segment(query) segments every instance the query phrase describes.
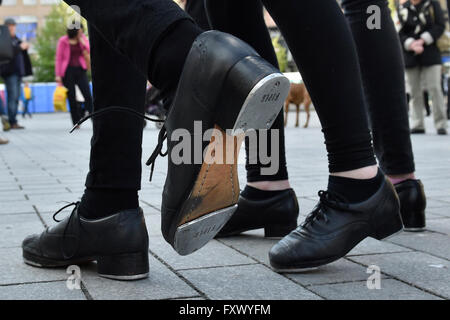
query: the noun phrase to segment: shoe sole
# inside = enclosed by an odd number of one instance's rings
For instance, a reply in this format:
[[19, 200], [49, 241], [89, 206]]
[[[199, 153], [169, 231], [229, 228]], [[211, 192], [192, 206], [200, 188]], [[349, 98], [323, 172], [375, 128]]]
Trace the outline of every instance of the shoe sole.
[[112, 280], [123, 281], [133, 281], [145, 279], [149, 277], [149, 273], [148, 272], [143, 274], [130, 276], [117, 276], [101, 274], [97, 274], [101, 277]]
[[304, 268], [290, 269], [278, 269], [274, 267], [271, 266], [271, 268], [274, 272], [281, 273], [305, 273], [317, 270], [320, 269], [317, 267]]
[[326, 265], [338, 260], [346, 255], [348, 252], [343, 256], [336, 256], [336, 257], [313, 261], [299, 265], [293, 266], [292, 268], [288, 267], [284, 267], [278, 266], [274, 264], [270, 261], [270, 266], [272, 270], [278, 273], [302, 273], [311, 271], [316, 270], [321, 266]]
[[410, 228], [405, 227], [404, 230], [406, 232], [421, 232], [426, 231], [426, 227]]
[[181, 255], [187, 255], [200, 249], [215, 237], [215, 236], [229, 220], [237, 209], [237, 205], [235, 205], [224, 209], [216, 211], [184, 224], [176, 229], [174, 246], [175, 250]]
[[254, 88], [252, 89], [242, 107], [233, 129], [233, 134], [236, 135], [253, 129], [257, 130], [264, 129], [270, 129], [278, 116], [289, 93], [290, 87], [290, 82], [282, 73], [276, 73], [267, 76], [258, 82]]
[[[290, 87], [290, 82], [285, 76], [279, 73], [272, 73], [258, 82], [248, 94], [235, 121], [231, 133], [233, 142], [225, 138], [225, 133], [220, 127], [216, 126], [222, 133], [226, 142], [223, 154], [234, 153], [234, 164], [209, 164], [204, 162], [190, 195], [184, 203], [180, 212], [178, 225], [175, 231], [172, 245], [176, 252], [182, 255], [188, 255], [200, 249], [215, 237], [236, 211], [239, 197], [239, 181], [237, 173], [237, 161], [241, 144], [244, 139], [243, 135], [247, 130], [269, 129], [278, 116], [289, 93]], [[216, 148], [212, 139], [206, 153], [207, 154], [216, 154]]]
[[[271, 264], [271, 268], [276, 272], [281, 273], [299, 273], [306, 272], [317, 269], [318, 267], [329, 264], [338, 260], [346, 256], [354, 247], [351, 249], [342, 256], [339, 256], [332, 258], [305, 263], [304, 267], [300, 267], [296, 266], [292, 268], [287, 268], [277, 267]], [[370, 237], [380, 241], [385, 241], [403, 232], [404, 228], [403, 227], [398, 230], [386, 236], [381, 239], [377, 237], [373, 236], [367, 236], [366, 238]], [[364, 240], [363, 238], [358, 244]]]
[[[88, 258], [69, 261], [54, 261], [44, 258], [33, 255], [23, 251], [23, 259], [24, 263], [33, 267], [42, 268], [60, 268], [67, 267], [73, 265], [81, 265], [97, 261], [98, 269], [105, 267], [101, 265], [101, 258]], [[132, 281], [144, 279], [149, 276], [149, 272], [139, 273], [141, 274], [125, 275], [121, 275], [107, 274], [99, 272], [97, 273], [101, 277], [113, 280], [126, 281]], [[115, 268], [118, 266], [107, 266], [110, 268]]]

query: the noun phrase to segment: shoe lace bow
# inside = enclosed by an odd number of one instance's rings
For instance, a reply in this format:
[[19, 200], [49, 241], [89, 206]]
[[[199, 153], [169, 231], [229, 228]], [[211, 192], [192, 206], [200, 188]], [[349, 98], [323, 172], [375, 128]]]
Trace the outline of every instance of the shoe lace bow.
[[305, 221], [302, 225], [303, 227], [310, 224], [313, 224], [315, 221], [324, 220], [325, 224], [329, 222], [329, 218], [327, 215], [328, 209], [343, 210], [350, 212], [360, 212], [350, 208], [349, 203], [345, 198], [336, 193], [328, 191], [320, 190], [318, 194], [320, 200], [319, 202], [310, 214], [306, 217]]

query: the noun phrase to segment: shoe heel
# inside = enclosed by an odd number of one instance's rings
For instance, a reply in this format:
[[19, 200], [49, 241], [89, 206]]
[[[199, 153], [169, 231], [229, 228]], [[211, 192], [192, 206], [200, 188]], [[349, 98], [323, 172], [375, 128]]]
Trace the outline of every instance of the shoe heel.
[[178, 227], [175, 233], [173, 247], [178, 254], [185, 256], [190, 254], [198, 250], [204, 246], [217, 235], [217, 234], [229, 220], [237, 209], [237, 205], [234, 205], [227, 208], [221, 209], [198, 218], [182, 225]]
[[372, 237], [378, 240], [383, 240], [395, 235], [403, 230], [403, 224], [399, 210], [392, 213], [389, 219], [375, 219], [374, 224], [374, 229]]
[[148, 252], [135, 253], [121, 254], [109, 256], [102, 256], [97, 259], [98, 273], [101, 277], [117, 280], [122, 280], [127, 281], [143, 279], [148, 277], [149, 271]]
[[232, 134], [237, 135], [245, 132], [251, 129], [270, 129], [273, 123], [280, 112], [290, 89], [290, 81], [269, 63], [260, 57], [256, 56], [248, 56], [235, 64], [229, 72], [224, 84], [223, 90], [218, 102], [216, 122], [223, 130], [232, 129]]
[[417, 232], [424, 231], [426, 227], [425, 209], [420, 211], [416, 211], [410, 212], [406, 215], [403, 215], [404, 231], [411, 232]]
[[282, 238], [289, 234], [289, 233], [297, 228], [297, 224], [295, 222], [294, 224], [286, 225], [277, 225], [269, 226], [264, 228], [266, 238]]

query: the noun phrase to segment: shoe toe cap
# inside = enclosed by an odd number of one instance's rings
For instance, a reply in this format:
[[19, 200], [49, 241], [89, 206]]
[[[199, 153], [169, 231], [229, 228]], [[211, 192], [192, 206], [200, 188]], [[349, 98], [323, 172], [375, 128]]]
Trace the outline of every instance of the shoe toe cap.
[[271, 265], [276, 268], [287, 268], [291, 267], [296, 264], [300, 260], [302, 260], [300, 247], [298, 242], [289, 235], [288, 235], [272, 247], [269, 253], [269, 257]]
[[39, 246], [40, 239], [40, 235], [36, 234], [34, 234], [25, 238], [22, 243], [22, 248], [23, 250], [33, 254], [40, 255], [41, 251], [40, 250], [40, 244]]

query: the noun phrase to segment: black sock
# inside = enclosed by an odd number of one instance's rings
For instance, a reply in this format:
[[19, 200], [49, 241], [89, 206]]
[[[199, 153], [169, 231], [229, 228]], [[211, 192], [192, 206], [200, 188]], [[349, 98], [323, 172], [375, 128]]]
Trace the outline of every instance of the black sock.
[[183, 68], [186, 59], [194, 41], [203, 31], [195, 24], [189, 20], [181, 20], [174, 24], [165, 34], [152, 51], [149, 63], [148, 76], [151, 83], [165, 94], [176, 90]]
[[83, 217], [90, 219], [97, 219], [109, 216], [117, 213], [123, 210], [131, 209], [135, 209], [139, 207], [138, 197], [138, 193], [136, 190], [132, 190], [124, 189], [126, 190], [102, 189], [91, 189], [87, 188], [82, 198], [80, 206], [80, 212]]
[[364, 201], [371, 197], [380, 187], [384, 179], [384, 175], [380, 169], [377, 174], [374, 178], [368, 179], [356, 179], [340, 177], [333, 176], [329, 175], [328, 191], [336, 193], [344, 198], [351, 203], [355, 203]]
[[286, 190], [269, 191], [261, 190], [247, 185], [243, 191], [241, 193], [242, 196], [247, 199], [252, 200], [262, 200], [273, 197], [285, 191]]

